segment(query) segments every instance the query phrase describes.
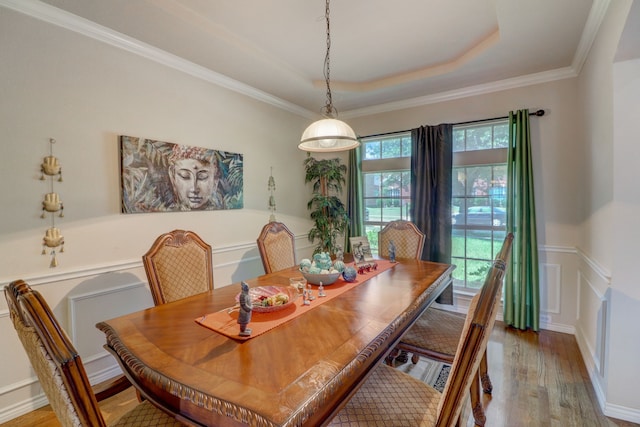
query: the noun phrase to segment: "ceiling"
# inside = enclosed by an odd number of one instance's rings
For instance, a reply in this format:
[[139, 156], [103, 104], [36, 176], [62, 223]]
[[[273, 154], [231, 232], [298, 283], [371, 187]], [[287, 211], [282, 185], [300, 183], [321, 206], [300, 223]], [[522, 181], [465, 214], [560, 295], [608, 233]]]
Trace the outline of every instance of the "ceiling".
[[[399, 108], [418, 102], [426, 103], [473, 92], [496, 90], [577, 75], [610, 0], [334, 0], [330, 6], [331, 40], [330, 73], [333, 102], [341, 117]], [[325, 2], [321, 0], [258, 0], [226, 1], [194, 0], [44, 0], [31, 2], [52, 16], [57, 12], [67, 27], [83, 27], [85, 33], [100, 33], [143, 51], [154, 48], [154, 55], [171, 57], [173, 62], [226, 83], [299, 112], [318, 113], [326, 101], [326, 84], [323, 76], [326, 39]], [[0, 0], [0, 4], [17, 2]]]

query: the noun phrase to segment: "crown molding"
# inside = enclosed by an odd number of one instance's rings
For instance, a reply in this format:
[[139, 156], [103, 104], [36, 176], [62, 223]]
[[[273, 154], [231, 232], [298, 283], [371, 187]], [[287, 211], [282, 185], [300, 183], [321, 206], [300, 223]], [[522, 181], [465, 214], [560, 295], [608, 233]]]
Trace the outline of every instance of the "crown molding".
[[578, 75], [580, 73], [603, 20], [610, 4], [610, 0], [594, 0], [577, 49], [573, 59], [572, 67]]
[[0, 6], [7, 8], [31, 17], [74, 32], [145, 58], [208, 82], [241, 94], [297, 115], [310, 119], [315, 119], [318, 115], [297, 105], [281, 99], [270, 94], [189, 61], [91, 21], [36, 0], [0, 0]]
[[400, 101], [387, 103], [365, 108], [351, 110], [341, 113], [341, 118], [351, 118], [394, 111], [403, 109], [416, 107], [480, 95], [521, 87], [544, 83], [557, 80], [576, 77], [579, 74], [571, 67], [564, 68], [522, 76], [464, 88]]

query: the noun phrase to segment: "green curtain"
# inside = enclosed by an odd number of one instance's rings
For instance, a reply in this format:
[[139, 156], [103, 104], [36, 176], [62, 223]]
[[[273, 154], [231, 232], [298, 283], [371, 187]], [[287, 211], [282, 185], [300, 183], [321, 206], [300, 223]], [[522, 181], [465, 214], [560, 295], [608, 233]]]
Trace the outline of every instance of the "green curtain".
[[362, 184], [361, 161], [361, 149], [357, 148], [349, 151], [348, 168], [348, 180], [347, 203], [347, 208], [350, 220], [348, 233], [345, 234], [345, 245], [344, 243], [345, 252], [351, 252], [349, 240], [349, 236], [360, 236], [364, 235], [364, 227], [363, 208], [361, 198], [363, 188]]
[[531, 154], [531, 141], [528, 109], [509, 113], [509, 140], [507, 172], [508, 176], [507, 197], [507, 232], [515, 233], [510, 267], [507, 271], [505, 282], [504, 315], [505, 323], [523, 330], [530, 328], [535, 331], [539, 331], [539, 280], [533, 170]]

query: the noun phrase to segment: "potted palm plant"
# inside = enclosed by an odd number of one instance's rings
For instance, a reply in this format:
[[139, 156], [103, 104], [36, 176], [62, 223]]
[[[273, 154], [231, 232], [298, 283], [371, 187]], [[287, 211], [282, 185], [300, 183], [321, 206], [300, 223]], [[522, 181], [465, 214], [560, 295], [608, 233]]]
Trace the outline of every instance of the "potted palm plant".
[[308, 235], [309, 241], [313, 243], [318, 242], [313, 254], [320, 252], [327, 252], [331, 255], [335, 254], [338, 237], [342, 235], [348, 230], [349, 218], [345, 205], [339, 197], [341, 195], [347, 169], [345, 164], [341, 164], [340, 158], [318, 160], [309, 155], [304, 162], [306, 172], [305, 183], [312, 183], [312, 197], [307, 206], [314, 224]]

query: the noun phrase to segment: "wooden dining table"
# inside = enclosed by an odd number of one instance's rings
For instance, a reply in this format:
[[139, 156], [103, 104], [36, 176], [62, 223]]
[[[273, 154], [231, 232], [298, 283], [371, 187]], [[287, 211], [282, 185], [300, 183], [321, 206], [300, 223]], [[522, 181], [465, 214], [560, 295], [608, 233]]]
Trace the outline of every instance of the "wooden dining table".
[[[212, 426], [316, 426], [328, 422], [358, 388], [375, 366], [382, 362], [408, 328], [452, 281], [452, 265], [408, 259], [399, 259], [392, 267], [360, 282], [349, 290], [258, 336], [242, 341], [222, 334], [198, 324], [195, 319], [208, 313], [218, 312], [234, 305], [240, 289], [239, 283], [102, 322], [95, 326], [106, 334], [106, 348], [115, 356], [125, 374], [144, 397], [188, 424]], [[295, 267], [245, 281], [251, 286], [289, 286], [289, 278], [301, 275]]]

